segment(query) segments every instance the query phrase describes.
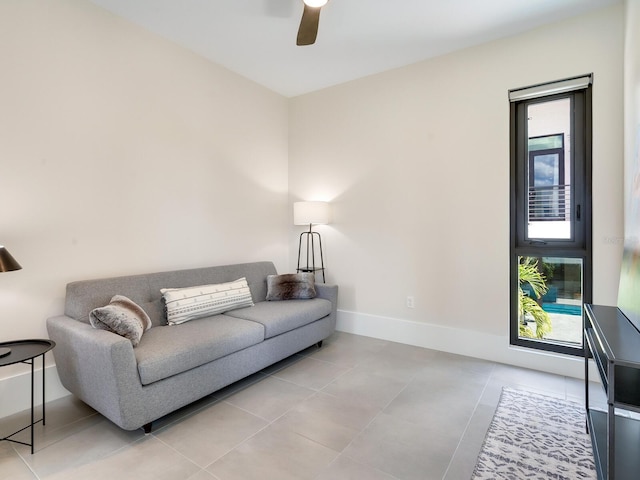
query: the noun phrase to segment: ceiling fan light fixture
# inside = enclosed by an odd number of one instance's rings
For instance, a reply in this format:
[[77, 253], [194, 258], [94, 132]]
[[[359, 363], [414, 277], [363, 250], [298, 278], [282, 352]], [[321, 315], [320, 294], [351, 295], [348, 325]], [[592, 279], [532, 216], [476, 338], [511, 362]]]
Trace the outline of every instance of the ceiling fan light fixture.
[[296, 45], [300, 46], [311, 45], [315, 43], [318, 31], [318, 27], [321, 9], [329, 0], [303, 0], [304, 7], [296, 41]]
[[308, 6], [314, 8], [319, 8], [325, 5], [328, 1], [329, 0], [303, 0], [304, 3]]

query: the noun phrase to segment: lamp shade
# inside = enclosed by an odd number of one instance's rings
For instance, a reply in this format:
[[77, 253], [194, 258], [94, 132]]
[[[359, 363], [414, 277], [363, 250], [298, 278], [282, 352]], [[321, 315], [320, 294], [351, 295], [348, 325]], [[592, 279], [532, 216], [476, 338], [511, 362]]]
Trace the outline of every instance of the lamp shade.
[[328, 202], [318, 201], [305, 201], [303, 202], [294, 202], [294, 224], [297, 225], [324, 224], [329, 224], [330, 206]]
[[304, 3], [310, 7], [317, 8], [324, 6], [327, 2], [328, 4], [328, 0], [303, 0]]
[[5, 272], [19, 270], [22, 268], [21, 266], [12, 256], [6, 249], [4, 246], [0, 246], [0, 272]]

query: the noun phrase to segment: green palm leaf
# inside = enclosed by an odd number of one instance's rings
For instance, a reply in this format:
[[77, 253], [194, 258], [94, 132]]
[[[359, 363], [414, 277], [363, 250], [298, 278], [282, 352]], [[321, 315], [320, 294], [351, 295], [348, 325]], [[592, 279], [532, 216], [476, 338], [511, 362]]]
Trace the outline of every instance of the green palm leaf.
[[[519, 265], [519, 301], [518, 305], [519, 313], [519, 331], [520, 337], [527, 337], [531, 338], [535, 336], [526, 325], [526, 317], [529, 316], [535, 321], [536, 325], [535, 337], [542, 339], [551, 332], [552, 328], [551, 321], [549, 315], [541, 306], [537, 301], [547, 292], [546, 277], [538, 270], [538, 259], [530, 257], [523, 257]], [[526, 294], [522, 288], [525, 283], [529, 284], [535, 298]]]

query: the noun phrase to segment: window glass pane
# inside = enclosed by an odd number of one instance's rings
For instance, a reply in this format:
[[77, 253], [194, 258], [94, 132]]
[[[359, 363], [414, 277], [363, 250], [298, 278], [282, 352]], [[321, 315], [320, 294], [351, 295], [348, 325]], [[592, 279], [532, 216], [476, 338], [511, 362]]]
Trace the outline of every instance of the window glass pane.
[[564, 184], [564, 165], [562, 152], [555, 152], [546, 150], [539, 153], [531, 154], [531, 161], [530, 170], [532, 178], [529, 193], [529, 233], [546, 238], [553, 234], [553, 238], [570, 238], [569, 222], [565, 222], [567, 215], [567, 206], [568, 196]]
[[571, 154], [570, 150], [571, 126], [571, 99], [564, 99], [532, 104], [527, 107], [528, 157], [528, 193], [526, 238], [539, 240], [552, 239], [572, 239], [571, 194]]
[[566, 257], [530, 257], [520, 256], [518, 273], [519, 285], [519, 338], [531, 338], [543, 341], [582, 346], [583, 268], [582, 259]]
[[550, 153], [548, 154], [541, 154], [533, 156], [533, 187], [549, 187], [560, 184], [560, 155], [557, 153]]
[[542, 150], [559, 148], [563, 148], [563, 135], [550, 135], [546, 136], [530, 138], [528, 140], [529, 151]]

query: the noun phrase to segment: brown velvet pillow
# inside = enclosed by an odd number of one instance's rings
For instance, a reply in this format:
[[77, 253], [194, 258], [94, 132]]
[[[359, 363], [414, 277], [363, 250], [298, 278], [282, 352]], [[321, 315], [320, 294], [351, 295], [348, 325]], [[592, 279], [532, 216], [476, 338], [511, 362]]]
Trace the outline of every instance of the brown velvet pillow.
[[138, 305], [127, 297], [119, 295], [115, 295], [108, 305], [94, 309], [90, 313], [90, 323], [94, 328], [110, 331], [129, 339], [132, 343], [134, 347], [138, 345], [144, 331], [151, 327], [151, 321], [145, 311]]
[[316, 297], [315, 282], [315, 275], [312, 273], [299, 273], [295, 274], [267, 275], [267, 293], [266, 300], [270, 301], [279, 300], [302, 299], [310, 299]]

